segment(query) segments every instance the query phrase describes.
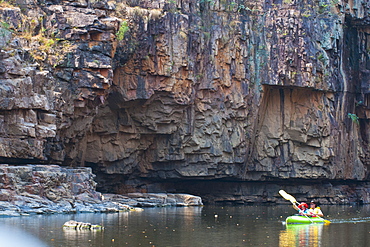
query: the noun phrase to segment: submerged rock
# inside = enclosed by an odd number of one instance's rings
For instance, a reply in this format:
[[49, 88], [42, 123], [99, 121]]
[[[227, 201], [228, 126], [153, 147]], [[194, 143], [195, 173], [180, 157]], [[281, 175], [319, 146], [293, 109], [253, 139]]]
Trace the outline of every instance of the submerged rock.
[[64, 223], [63, 228], [68, 228], [78, 230], [82, 229], [91, 230], [103, 230], [104, 228], [103, 226], [99, 225], [94, 225], [90, 223], [81, 222], [73, 221], [75, 220], [71, 220]]

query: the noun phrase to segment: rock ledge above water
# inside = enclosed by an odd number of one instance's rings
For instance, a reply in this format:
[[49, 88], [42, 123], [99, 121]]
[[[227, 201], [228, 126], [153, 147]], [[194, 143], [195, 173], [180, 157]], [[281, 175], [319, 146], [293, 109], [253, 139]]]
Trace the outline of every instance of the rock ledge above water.
[[0, 165], [0, 216], [16, 216], [32, 214], [38, 214], [100, 212], [116, 212], [136, 210], [135, 207], [176, 206], [197, 206], [202, 205], [202, 201], [200, 197], [186, 194], [169, 194], [161, 193], [157, 194], [151, 193], [133, 193], [125, 195], [121, 195], [109, 194], [103, 195], [95, 190], [96, 183], [93, 181], [94, 175], [90, 168], [85, 167], [81, 168], [65, 168], [55, 165], [28, 165], [24, 166], [4, 165]]

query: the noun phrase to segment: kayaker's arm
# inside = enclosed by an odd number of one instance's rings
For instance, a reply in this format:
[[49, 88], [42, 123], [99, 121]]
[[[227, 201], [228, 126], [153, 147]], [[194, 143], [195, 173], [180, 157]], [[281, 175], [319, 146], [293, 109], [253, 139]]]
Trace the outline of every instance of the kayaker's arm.
[[310, 216], [309, 210], [308, 209], [308, 205], [306, 203], [302, 203], [297, 206], [296, 204], [293, 204], [293, 208], [297, 210], [298, 210], [299, 214], [305, 216]]
[[293, 208], [297, 210], [300, 215], [305, 215], [304, 211], [297, 207], [297, 205], [293, 204]]
[[316, 217], [315, 216], [323, 217], [323, 214], [320, 214], [310, 213], [310, 216]]
[[304, 215], [308, 215], [308, 213], [306, 213], [302, 210], [300, 208], [299, 209], [297, 205], [293, 204], [293, 208], [299, 212], [300, 214]]

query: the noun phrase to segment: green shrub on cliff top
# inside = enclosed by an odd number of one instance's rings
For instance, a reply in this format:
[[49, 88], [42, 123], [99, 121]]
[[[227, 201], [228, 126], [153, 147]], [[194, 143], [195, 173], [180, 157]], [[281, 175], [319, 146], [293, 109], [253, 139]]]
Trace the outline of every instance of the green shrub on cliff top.
[[127, 21], [123, 21], [121, 24], [119, 29], [117, 33], [116, 32], [116, 36], [117, 40], [122, 41], [125, 35], [125, 34], [129, 29]]

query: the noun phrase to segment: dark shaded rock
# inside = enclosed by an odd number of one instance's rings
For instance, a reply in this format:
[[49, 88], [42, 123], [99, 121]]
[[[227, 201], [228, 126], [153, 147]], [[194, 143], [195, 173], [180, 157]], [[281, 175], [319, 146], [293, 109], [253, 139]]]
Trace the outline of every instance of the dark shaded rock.
[[[20, 8], [13, 6], [15, 7], [7, 7], [3, 8], [3, 7], [0, 8], [0, 12], [1, 20], [3, 21], [2, 25], [7, 24], [5, 28], [10, 30], [14, 30], [18, 28], [21, 24], [22, 19], [21, 15], [21, 11]], [[1, 37], [4, 38], [4, 36]]]

